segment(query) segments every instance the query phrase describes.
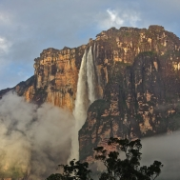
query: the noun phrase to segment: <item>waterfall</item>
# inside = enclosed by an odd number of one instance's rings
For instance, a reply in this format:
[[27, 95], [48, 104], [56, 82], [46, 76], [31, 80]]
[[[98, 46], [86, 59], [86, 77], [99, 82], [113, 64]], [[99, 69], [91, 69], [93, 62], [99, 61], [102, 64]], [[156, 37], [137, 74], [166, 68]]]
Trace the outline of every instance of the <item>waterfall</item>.
[[94, 57], [95, 57], [92, 51], [92, 47], [90, 47], [88, 51], [88, 53], [86, 49], [82, 58], [81, 66], [79, 72], [78, 78], [77, 89], [75, 105], [73, 113], [75, 120], [75, 126], [74, 133], [72, 139], [72, 143], [71, 154], [69, 160], [71, 160], [75, 158], [77, 161], [79, 158], [79, 148], [78, 133], [80, 129], [81, 129], [85, 122], [87, 117], [87, 111], [90, 104], [94, 102], [97, 98], [96, 85], [96, 75], [94, 61]]
[[92, 47], [90, 47], [90, 48], [87, 55], [87, 77], [88, 93], [88, 98], [90, 102], [89, 102], [90, 104], [96, 100], [96, 75], [95, 71], [94, 62], [92, 50]]
[[78, 78], [77, 89], [75, 105], [73, 113], [74, 116], [79, 128], [84, 124], [84, 120], [86, 117], [86, 113], [88, 108], [89, 102], [88, 103], [88, 98], [87, 93], [88, 95], [87, 82], [87, 51], [85, 51], [85, 52], [82, 59], [81, 66], [79, 72]]

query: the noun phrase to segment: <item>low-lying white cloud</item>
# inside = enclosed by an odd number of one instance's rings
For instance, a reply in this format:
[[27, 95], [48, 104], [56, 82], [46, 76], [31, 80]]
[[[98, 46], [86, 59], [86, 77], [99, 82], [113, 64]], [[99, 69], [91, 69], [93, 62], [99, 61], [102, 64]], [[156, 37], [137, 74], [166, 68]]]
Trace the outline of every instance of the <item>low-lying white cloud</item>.
[[179, 142], [180, 136], [180, 131], [176, 131], [178, 132], [172, 132], [169, 134], [165, 134], [158, 136], [147, 138], [142, 139], [142, 165], [148, 165], [152, 164], [154, 160], [158, 160], [158, 161], [162, 162], [163, 165], [162, 172], [158, 178], [156, 179], [159, 180], [171, 180], [169, 179], [177, 180], [180, 178], [180, 174], [179, 170], [180, 164], [180, 155], [179, 157], [180, 150], [180, 146]]
[[[25, 175], [27, 179], [31, 180], [43, 178], [47, 177], [51, 173], [57, 172], [57, 166], [62, 163], [66, 163], [70, 153], [71, 145], [70, 138], [71, 140], [74, 124], [73, 116], [70, 113], [49, 104], [44, 104], [40, 107], [34, 104], [26, 103], [22, 97], [18, 97], [16, 94], [10, 93], [2, 97], [0, 101], [0, 154], [1, 161], [0, 162], [0, 175], [6, 177], [21, 177]], [[142, 139], [142, 161], [141, 165], [151, 165], [155, 159], [162, 162], [164, 166], [160, 175], [156, 180], [167, 180], [172, 179], [174, 180], [179, 179], [180, 175], [179, 170], [180, 162], [180, 158], [179, 154], [180, 150], [179, 140], [180, 136], [180, 132], [179, 131], [168, 134]]]
[[[140, 166], [145, 166], [143, 165], [150, 166], [156, 160], [161, 162], [164, 165], [162, 166], [160, 175], [155, 179], [160, 180], [179, 180], [180, 178], [180, 173], [179, 169], [180, 165], [180, 155], [179, 157], [180, 150], [180, 146], [179, 142], [180, 136], [180, 131], [175, 131], [177, 132], [173, 132], [152, 137], [146, 138], [141, 139], [142, 148], [140, 151], [142, 154], [140, 162]], [[100, 172], [105, 171], [106, 171], [106, 168], [102, 162], [100, 162], [96, 161], [96, 163], [91, 165], [90, 167], [94, 170], [99, 170]], [[124, 160], [125, 156], [124, 152], [120, 152], [120, 158]], [[97, 172], [97, 176], [93, 174], [96, 180], [99, 175]]]
[[40, 108], [33, 104], [26, 103], [23, 98], [16, 95], [12, 93], [7, 94], [0, 101], [0, 145], [0, 155], [1, 159], [0, 166], [0, 172], [1, 176], [8, 177], [20, 177], [24, 176], [29, 179], [38, 179], [47, 177], [50, 173], [56, 172], [58, 165], [62, 163], [66, 163], [68, 157], [70, 152], [71, 145], [70, 140], [73, 123], [72, 117], [70, 113], [49, 104], [43, 104]]

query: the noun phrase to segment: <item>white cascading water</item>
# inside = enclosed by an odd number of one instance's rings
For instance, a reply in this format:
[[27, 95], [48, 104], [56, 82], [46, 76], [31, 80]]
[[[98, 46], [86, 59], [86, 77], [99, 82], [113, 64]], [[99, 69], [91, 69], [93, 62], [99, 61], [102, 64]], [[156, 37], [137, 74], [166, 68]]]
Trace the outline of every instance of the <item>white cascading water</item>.
[[[96, 80], [96, 84], [101, 85], [100, 73], [99, 73], [98, 69], [98, 65], [97, 61], [94, 61], [95, 70], [97, 79]], [[94, 60], [99, 57], [99, 45], [98, 47], [95, 43], [93, 51], [93, 56]], [[101, 93], [98, 93], [98, 98], [102, 98], [100, 94]], [[97, 88], [97, 92], [99, 92], [100, 92], [98, 88], [99, 87], [95, 87]]]
[[90, 47], [87, 53], [86, 49], [85, 51], [82, 59], [81, 66], [79, 72], [78, 78], [77, 89], [75, 105], [73, 113], [75, 120], [75, 128], [74, 133], [72, 137], [72, 145], [70, 157], [68, 161], [74, 159], [78, 160], [79, 158], [79, 148], [78, 133], [84, 124], [86, 120], [88, 107], [92, 103], [97, 99], [96, 86], [96, 76], [94, 62], [94, 56], [92, 51], [92, 47]]
[[86, 112], [89, 104], [88, 99], [88, 95], [87, 97], [88, 92], [87, 83], [87, 52], [86, 50], [83, 56], [79, 73], [78, 77], [77, 90], [75, 105], [73, 113], [74, 116], [76, 121], [77, 127], [82, 127], [82, 126], [84, 122], [83, 122], [86, 117]]
[[94, 62], [92, 50], [92, 47], [90, 47], [90, 48], [87, 55], [87, 77], [88, 93], [88, 98], [90, 102], [89, 102], [90, 104], [96, 100], [96, 75], [95, 71]]

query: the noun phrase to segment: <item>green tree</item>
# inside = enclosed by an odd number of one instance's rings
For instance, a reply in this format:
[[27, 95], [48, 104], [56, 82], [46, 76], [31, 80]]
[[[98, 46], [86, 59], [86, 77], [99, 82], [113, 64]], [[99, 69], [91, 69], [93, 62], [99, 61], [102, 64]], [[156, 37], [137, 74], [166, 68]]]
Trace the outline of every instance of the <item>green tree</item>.
[[[146, 166], [140, 166], [141, 155], [140, 150], [142, 147], [141, 143], [139, 139], [132, 141], [125, 139], [124, 140], [116, 138], [110, 138], [109, 144], [114, 144], [117, 148], [118, 151], [115, 151], [108, 153], [107, 152], [103, 147], [99, 147], [95, 148], [95, 150], [97, 154], [95, 158], [102, 161], [106, 168], [106, 172], [103, 172], [100, 177], [99, 180], [154, 180], [160, 174], [162, 166], [163, 166], [161, 162], [157, 161], [154, 161], [154, 163], [148, 167]], [[120, 157], [120, 153], [118, 152], [124, 152], [126, 157], [123, 161]]]
[[93, 180], [90, 177], [91, 170], [88, 169], [88, 163], [86, 162], [75, 161], [75, 159], [71, 160], [73, 161], [70, 161], [69, 165], [59, 165], [59, 167], [63, 168], [63, 172], [61, 174], [59, 173], [50, 175], [46, 180]]
[[[95, 148], [96, 154], [95, 158], [98, 160], [102, 161], [105, 167], [106, 167], [106, 171], [102, 172], [100, 175], [99, 180], [154, 180], [160, 174], [162, 166], [163, 166], [161, 162], [157, 161], [154, 161], [154, 163], [148, 167], [146, 166], [140, 166], [141, 155], [140, 150], [142, 147], [141, 143], [139, 139], [132, 141], [130, 141], [126, 139], [110, 138], [109, 142], [109, 146], [110, 145], [117, 147], [117, 151], [110, 152], [108, 153], [103, 147], [99, 147]], [[88, 167], [88, 163], [86, 162], [75, 161], [75, 159], [68, 164], [70, 165], [61, 165], [59, 166], [63, 168], [63, 173], [59, 174], [53, 174], [46, 179], [47, 180], [92, 180], [90, 176], [91, 175], [91, 171]], [[121, 159], [119, 151], [120, 152], [125, 154], [125, 158]]]

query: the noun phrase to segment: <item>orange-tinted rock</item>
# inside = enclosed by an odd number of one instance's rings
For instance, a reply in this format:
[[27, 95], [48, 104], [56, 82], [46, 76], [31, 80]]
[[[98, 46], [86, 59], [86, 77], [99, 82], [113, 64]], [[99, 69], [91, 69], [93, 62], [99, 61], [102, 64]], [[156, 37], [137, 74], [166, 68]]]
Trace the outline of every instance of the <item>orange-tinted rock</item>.
[[[74, 102], [76, 98], [78, 75], [84, 50], [91, 46], [95, 47], [93, 50], [98, 84], [97, 89], [99, 97], [103, 101], [98, 100], [89, 108], [87, 120], [79, 133], [80, 151], [81, 158], [92, 158], [93, 148], [103, 142], [111, 136], [123, 138], [126, 137], [132, 139], [138, 137], [142, 137], [177, 129], [180, 124], [177, 119], [180, 115], [179, 101], [180, 101], [180, 39], [172, 33], [164, 30], [162, 26], [150, 26], [149, 29], [128, 28], [124, 27], [119, 29], [112, 28], [97, 35], [95, 40], [90, 39], [89, 43], [73, 49], [65, 47], [61, 50], [50, 48], [43, 51], [35, 61], [34, 67], [35, 71], [34, 76], [28, 80], [19, 84], [14, 88], [19, 95], [23, 95], [28, 102], [33, 101], [39, 104], [45, 102], [49, 102], [57, 106], [68, 109], [72, 111], [74, 107]], [[0, 91], [0, 97], [6, 92]], [[103, 106], [102, 110], [99, 106]]]

